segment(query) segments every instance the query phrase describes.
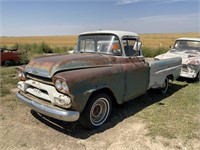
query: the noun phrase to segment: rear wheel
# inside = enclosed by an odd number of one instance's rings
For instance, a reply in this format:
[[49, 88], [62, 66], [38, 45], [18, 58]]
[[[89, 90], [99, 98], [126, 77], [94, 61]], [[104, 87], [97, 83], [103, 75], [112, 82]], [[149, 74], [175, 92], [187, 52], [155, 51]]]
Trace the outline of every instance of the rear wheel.
[[169, 79], [166, 77], [164, 82], [160, 90], [162, 92], [160, 93], [164, 93], [163, 94], [167, 92], [169, 84]]
[[197, 81], [195, 82], [200, 82], [200, 73], [198, 71], [198, 73], [195, 80]]
[[102, 125], [108, 118], [111, 112], [112, 106], [111, 100], [109, 96], [107, 94], [101, 93], [100, 94], [94, 95], [89, 101], [86, 106], [86, 107], [82, 113], [81, 112], [80, 120], [79, 120], [82, 126], [88, 129], [94, 129]]

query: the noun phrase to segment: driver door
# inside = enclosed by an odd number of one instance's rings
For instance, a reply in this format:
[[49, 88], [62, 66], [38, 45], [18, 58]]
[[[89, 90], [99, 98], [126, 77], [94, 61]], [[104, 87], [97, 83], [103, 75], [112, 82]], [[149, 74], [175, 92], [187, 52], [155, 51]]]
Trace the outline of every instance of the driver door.
[[125, 38], [127, 39], [123, 39], [124, 49], [126, 57], [127, 58], [129, 63], [125, 64], [126, 72], [126, 90], [124, 100], [126, 101], [136, 97], [146, 92], [149, 82], [149, 75], [150, 69], [148, 63], [147, 64], [144, 60], [144, 57], [142, 56], [139, 44], [135, 38]]

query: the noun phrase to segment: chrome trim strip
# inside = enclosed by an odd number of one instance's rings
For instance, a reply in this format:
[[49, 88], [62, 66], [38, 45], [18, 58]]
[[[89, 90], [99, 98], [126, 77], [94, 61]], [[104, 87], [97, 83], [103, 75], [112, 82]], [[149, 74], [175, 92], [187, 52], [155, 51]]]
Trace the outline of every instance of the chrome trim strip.
[[27, 98], [20, 94], [20, 92], [17, 92], [16, 95], [17, 98], [24, 103], [30, 107], [34, 110], [40, 113], [53, 118], [60, 120], [71, 122], [75, 121], [79, 119], [80, 113], [77, 111], [70, 111], [59, 108], [56, 108], [56, 107], [52, 105], [52, 107], [46, 106], [44, 105]]

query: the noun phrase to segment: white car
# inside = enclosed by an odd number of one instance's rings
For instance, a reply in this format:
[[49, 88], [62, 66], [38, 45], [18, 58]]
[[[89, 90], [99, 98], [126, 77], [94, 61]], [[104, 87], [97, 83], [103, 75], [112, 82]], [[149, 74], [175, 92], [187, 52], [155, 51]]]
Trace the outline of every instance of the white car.
[[178, 38], [175, 42], [175, 43], [171, 50], [170, 49], [167, 53], [159, 55], [155, 57], [155, 60], [160, 60], [175, 57], [180, 56], [182, 59], [182, 67], [180, 76], [183, 77], [196, 79], [198, 82], [200, 79], [200, 38]]

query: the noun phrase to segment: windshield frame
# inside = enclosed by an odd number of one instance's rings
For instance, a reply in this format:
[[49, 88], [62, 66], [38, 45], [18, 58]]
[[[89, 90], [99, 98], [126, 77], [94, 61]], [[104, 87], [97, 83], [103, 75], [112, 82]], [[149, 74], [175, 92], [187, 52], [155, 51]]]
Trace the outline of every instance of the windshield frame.
[[[120, 40], [118, 36], [114, 34], [110, 34], [108, 33], [102, 34], [102, 33], [100, 34], [88, 34], [80, 35], [78, 38], [78, 43], [76, 48], [75, 53], [91, 53], [104, 55], [119, 56], [123, 56], [123, 49], [122, 49]], [[89, 39], [93, 39], [94, 49], [91, 49], [94, 51], [88, 52], [90, 51], [85, 51], [86, 50], [84, 47], [84, 51], [82, 51], [81, 50], [81, 41], [85, 39], [83, 38]], [[111, 53], [109, 53], [107, 52], [112, 50], [111, 44], [112, 46], [113, 44], [117, 44], [118, 48], [120, 52], [119, 54], [113, 53], [115, 52]], [[100, 49], [101, 46], [101, 49], [103, 45], [107, 45], [110, 47], [104, 52], [103, 53]], [[105, 39], [105, 40], [103, 39], [104, 37]], [[85, 42], [84, 44], [86, 44]]]
[[187, 51], [185, 50], [190, 51], [196, 51], [200, 52], [200, 47], [196, 46], [198, 47], [193, 47], [195, 46], [192, 47], [187, 45], [187, 47], [185, 46], [186, 47], [176, 48], [177, 46], [176, 47], [177, 42], [187, 42], [185, 43], [190, 42], [195, 42], [199, 43], [200, 46], [200, 41], [194, 40], [176, 40], [173, 46], [173, 49], [177, 51]]

